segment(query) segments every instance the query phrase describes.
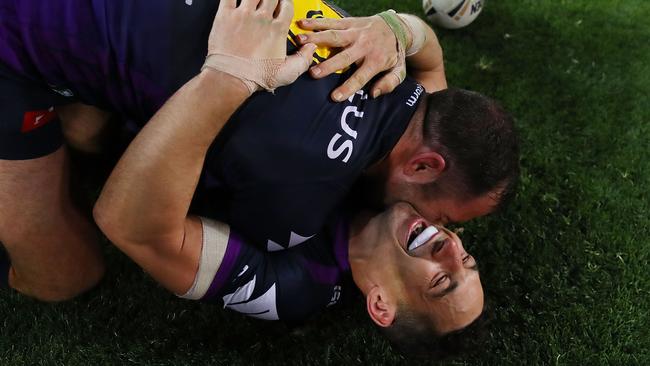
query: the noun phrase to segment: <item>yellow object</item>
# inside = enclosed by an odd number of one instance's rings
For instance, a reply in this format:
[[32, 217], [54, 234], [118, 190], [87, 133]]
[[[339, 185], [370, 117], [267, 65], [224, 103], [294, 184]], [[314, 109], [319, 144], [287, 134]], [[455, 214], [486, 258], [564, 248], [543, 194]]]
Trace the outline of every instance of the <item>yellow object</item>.
[[[345, 17], [324, 1], [320, 0], [298, 0], [294, 2], [294, 16], [289, 31], [288, 39], [295, 45], [299, 47], [294, 39], [296, 35], [310, 33], [311, 31], [301, 29], [297, 24], [298, 20], [306, 18], [327, 18], [340, 19]], [[313, 61], [319, 63], [329, 58], [332, 54], [332, 50], [327, 47], [318, 47], [314, 54]], [[337, 73], [343, 72], [345, 70], [339, 70]]]

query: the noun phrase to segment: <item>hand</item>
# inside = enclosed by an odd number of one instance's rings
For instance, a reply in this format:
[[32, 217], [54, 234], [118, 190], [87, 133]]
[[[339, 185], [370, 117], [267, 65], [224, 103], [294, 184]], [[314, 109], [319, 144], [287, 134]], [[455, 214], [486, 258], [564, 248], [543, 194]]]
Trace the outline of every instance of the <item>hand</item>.
[[319, 65], [312, 67], [310, 73], [315, 78], [321, 78], [355, 63], [359, 66], [355, 72], [344, 84], [333, 91], [331, 96], [334, 101], [341, 101], [346, 99], [364, 86], [374, 77], [381, 72], [389, 71], [371, 87], [371, 96], [374, 98], [391, 92], [401, 83], [406, 73], [405, 58], [404, 54], [399, 52], [396, 46], [397, 42], [395, 35], [383, 19], [377, 16], [370, 17], [334, 19], [321, 18], [300, 20], [298, 25], [305, 30], [320, 31], [312, 33], [298, 35], [298, 41], [302, 44], [313, 43], [324, 46], [344, 49], [339, 53]]
[[316, 46], [312, 44], [306, 45], [294, 55], [286, 57], [286, 37], [293, 14], [293, 0], [242, 0], [238, 8], [235, 0], [221, 0], [208, 41], [208, 57], [204, 66], [225, 72], [242, 80], [251, 93], [261, 88], [272, 91], [276, 88], [290, 83], [308, 69]]
[[208, 54], [225, 54], [250, 59], [259, 59], [282, 58], [286, 57], [286, 36], [293, 14], [293, 2], [285, 0], [242, 0], [238, 8], [235, 0], [221, 0], [208, 41]]

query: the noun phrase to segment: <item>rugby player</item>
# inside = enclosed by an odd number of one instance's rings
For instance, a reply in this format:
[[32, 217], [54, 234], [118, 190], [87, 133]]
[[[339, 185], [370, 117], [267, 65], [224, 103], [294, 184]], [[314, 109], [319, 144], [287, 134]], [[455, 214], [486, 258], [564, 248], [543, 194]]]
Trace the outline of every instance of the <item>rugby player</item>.
[[[465, 251], [458, 237], [450, 231], [425, 221], [408, 203], [397, 203], [381, 214], [361, 212], [348, 221], [344, 215], [332, 218], [322, 234], [307, 240], [309, 244], [301, 245], [282, 252], [271, 252], [249, 243], [229, 225], [187, 213], [203, 167], [203, 161], [214, 139], [226, 124], [238, 123], [231, 116], [250, 95], [249, 88], [240, 80], [245, 77], [256, 88], [274, 89], [293, 79], [276, 76], [301, 61], [310, 63], [300, 54], [284, 58], [286, 48], [282, 41], [291, 17], [289, 2], [280, 0], [276, 12], [263, 7], [275, 7], [276, 1], [243, 0], [238, 8], [235, 1], [222, 0], [208, 44], [206, 67], [174, 94], [139, 133], [120, 160], [104, 187], [95, 209], [97, 220], [109, 239], [169, 290], [186, 298], [219, 301], [226, 307], [262, 319], [300, 322], [316, 311], [338, 302], [344, 274], [351, 272], [354, 281], [366, 298], [368, 313], [375, 323], [389, 332], [409, 354], [422, 352], [433, 339], [466, 327], [482, 313], [483, 294], [475, 259]], [[213, 67], [212, 55], [232, 57], [245, 70], [239, 78], [230, 73], [227, 59]], [[271, 69], [258, 77], [250, 77], [256, 64], [271, 59], [283, 60], [275, 71]], [[253, 43], [254, 34], [265, 33], [268, 38], [263, 46]], [[242, 36], [236, 40], [229, 39], [224, 30], [237, 28]], [[252, 221], [248, 223], [253, 229], [261, 223]]]
[[[103, 275], [103, 263], [94, 226], [73, 203], [70, 197], [70, 154], [62, 142], [85, 151], [96, 152], [110, 114], [99, 109], [110, 111], [121, 119], [127, 118], [144, 124], [166, 99], [197, 72], [205, 58], [205, 44], [219, 1], [190, 2], [182, 0], [86, 2], [56, 0], [45, 3], [32, 1], [5, 1], [0, 4], [0, 188], [0, 244], [0, 288], [9, 281], [12, 287], [22, 293], [47, 301], [66, 300], [93, 286]], [[304, 1], [296, 9], [296, 19], [303, 17], [340, 16], [336, 9], [317, 1]], [[367, 68], [380, 66], [378, 62], [395, 61], [397, 51], [388, 49], [385, 55], [359, 69], [369, 78], [382, 69], [373, 71]], [[390, 77], [377, 85], [388, 93], [396, 82]], [[328, 56], [329, 50], [322, 48], [314, 52], [314, 61], [319, 62]], [[346, 97], [357, 90], [347, 83], [335, 89], [342, 90]], [[304, 32], [292, 23], [290, 36]], [[360, 39], [368, 39], [366, 29], [360, 29]], [[9, 252], [12, 260], [11, 266], [5, 249]], [[391, 33], [388, 42], [396, 43]], [[336, 85], [330, 82], [324, 88]]]
[[[223, 219], [253, 242], [273, 251], [295, 246], [318, 234], [364, 170], [378, 182], [387, 182], [382, 204], [405, 198], [433, 221], [463, 220], [491, 211], [511, 188], [515, 174], [510, 160], [502, 158], [512, 144], [509, 135], [503, 135], [495, 152], [491, 143], [509, 129], [507, 123], [486, 126], [482, 118], [487, 114], [491, 121], [501, 121], [501, 111], [483, 96], [453, 90], [421, 103], [425, 90], [410, 78], [393, 93], [377, 99], [367, 97], [376, 89], [365, 89], [340, 103], [333, 103], [327, 98], [346, 78], [365, 68], [327, 75], [340, 66], [340, 59], [354, 61], [357, 56], [342, 52], [334, 67], [318, 63], [330, 55], [325, 47], [314, 54], [318, 81], [304, 75], [289, 87], [277, 89], [276, 94], [258, 93], [247, 101], [220, 136], [207, 160], [195, 203], [196, 212]], [[112, 111], [137, 122], [139, 129], [177, 89], [194, 76], [204, 63], [205, 45], [218, 2], [149, 1], [80, 3], [62, 0], [36, 4], [26, 0], [4, 2], [0, 7], [0, 55], [3, 125], [0, 159], [0, 238], [12, 256], [11, 285], [19, 291], [46, 300], [66, 299], [93, 285], [103, 273], [92, 227], [73, 206], [67, 194], [69, 169], [57, 116], [68, 109], [59, 107], [78, 101]], [[475, 143], [461, 134], [447, 133], [456, 139], [452, 147], [466, 142], [480, 170], [455, 162], [448, 153], [437, 153], [430, 142], [443, 137], [414, 117], [416, 110], [464, 130], [462, 122], [478, 122], [467, 130], [483, 136], [488, 143]], [[431, 30], [427, 29], [427, 44], [409, 59], [412, 73], [429, 92], [446, 87], [440, 48]], [[338, 45], [352, 39], [349, 26], [382, 25], [384, 34], [389, 30], [380, 18], [345, 21], [349, 19], [333, 20], [334, 31], [305, 36]], [[341, 17], [339, 10], [319, 1], [300, 1], [295, 17]], [[363, 75], [351, 79], [360, 84], [374, 74], [366, 68]], [[492, 180], [471, 185], [464, 181], [485, 175]], [[300, 25], [317, 29], [323, 20], [316, 19]], [[299, 36], [301, 31], [292, 23], [290, 35]], [[457, 112], [461, 106], [465, 106], [470, 118]], [[295, 39], [291, 36], [289, 52], [296, 50]], [[502, 171], [485, 174], [484, 170], [497, 167]], [[441, 106], [425, 113], [429, 104]], [[93, 111], [98, 119], [106, 119], [101, 112]], [[354, 88], [349, 86], [342, 94], [346, 97]], [[473, 175], [469, 178], [461, 172], [470, 169]], [[380, 83], [381, 92], [392, 88]], [[424, 129], [430, 141], [423, 144]], [[394, 46], [385, 51], [397, 54]]]

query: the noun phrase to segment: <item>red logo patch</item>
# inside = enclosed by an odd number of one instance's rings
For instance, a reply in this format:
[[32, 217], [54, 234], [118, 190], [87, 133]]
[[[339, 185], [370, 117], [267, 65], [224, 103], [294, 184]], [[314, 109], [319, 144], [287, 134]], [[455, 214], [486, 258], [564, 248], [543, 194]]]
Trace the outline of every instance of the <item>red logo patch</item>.
[[26, 133], [36, 129], [50, 122], [55, 119], [57, 115], [53, 107], [46, 110], [32, 111], [25, 112], [21, 132]]

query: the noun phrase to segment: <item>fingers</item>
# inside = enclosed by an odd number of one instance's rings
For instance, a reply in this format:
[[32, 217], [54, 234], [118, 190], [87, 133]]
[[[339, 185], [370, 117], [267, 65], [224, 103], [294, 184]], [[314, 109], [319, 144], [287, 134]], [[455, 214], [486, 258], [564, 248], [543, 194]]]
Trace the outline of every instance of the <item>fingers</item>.
[[361, 58], [363, 55], [357, 53], [354, 48], [349, 48], [340, 52], [334, 56], [325, 61], [311, 69], [311, 75], [315, 78], [322, 78], [333, 73], [337, 71], [345, 68], [351, 65]]
[[287, 26], [288, 28], [293, 18], [294, 12], [293, 0], [280, 0], [278, 5], [276, 11], [277, 16], [275, 18], [282, 24]]
[[332, 92], [331, 96], [334, 101], [338, 102], [342, 101], [346, 99], [355, 93], [366, 85], [377, 72], [370, 66], [362, 66], [339, 87]]
[[328, 30], [316, 33], [300, 34], [297, 36], [299, 41], [301, 44], [314, 43], [320, 46], [331, 47], [344, 47], [348, 45], [352, 42], [349, 32], [334, 30]]
[[300, 50], [293, 55], [287, 57], [287, 63], [294, 63], [300, 67], [300, 74], [301, 74], [308, 70], [308, 69], [311, 64], [313, 58], [313, 54], [317, 47], [315, 44], [308, 44], [300, 48]]
[[302, 19], [298, 21], [298, 25], [303, 29], [308, 30], [343, 30], [349, 28], [349, 24], [350, 20], [345, 18], [340, 19], [324, 18], [309, 18], [307, 19]]
[[312, 56], [316, 49], [316, 44], [309, 44], [304, 46], [296, 53], [286, 58], [279, 71], [276, 78], [276, 85], [273, 87], [280, 87], [292, 83], [309, 68], [312, 60]]
[[382, 95], [388, 94], [394, 90], [400, 83], [398, 76], [394, 73], [390, 72], [378, 80], [373, 86], [371, 92], [371, 97], [376, 98]]
[[223, 11], [221, 10], [224, 9], [235, 9], [236, 7], [236, 0], [221, 0], [219, 4], [218, 11], [219, 12]]
[[247, 9], [251, 10], [249, 9], [256, 10], [260, 2], [260, 0], [242, 0], [240, 4], [240, 8]]
[[278, 0], [261, 0], [261, 1], [258, 7], [258, 10], [260, 10], [267, 14], [273, 14], [278, 5]]

